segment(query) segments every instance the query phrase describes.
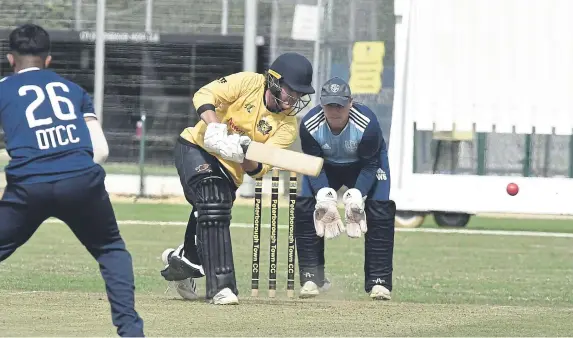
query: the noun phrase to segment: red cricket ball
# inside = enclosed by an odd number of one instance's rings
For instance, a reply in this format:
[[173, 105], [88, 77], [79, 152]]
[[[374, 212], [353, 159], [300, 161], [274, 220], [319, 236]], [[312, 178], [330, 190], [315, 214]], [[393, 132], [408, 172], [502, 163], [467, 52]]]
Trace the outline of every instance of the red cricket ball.
[[509, 183], [507, 186], [507, 193], [512, 196], [514, 196], [519, 192], [519, 188], [517, 184], [513, 183]]

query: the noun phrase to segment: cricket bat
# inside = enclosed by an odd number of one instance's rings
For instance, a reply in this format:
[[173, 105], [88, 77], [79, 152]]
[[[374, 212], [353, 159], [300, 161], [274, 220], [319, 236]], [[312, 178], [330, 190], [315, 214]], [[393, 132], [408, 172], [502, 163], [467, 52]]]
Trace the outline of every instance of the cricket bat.
[[316, 177], [320, 174], [324, 162], [323, 158], [310, 155], [261, 143], [253, 141], [246, 147], [245, 156], [246, 159], [270, 165], [277, 168], [302, 174]]

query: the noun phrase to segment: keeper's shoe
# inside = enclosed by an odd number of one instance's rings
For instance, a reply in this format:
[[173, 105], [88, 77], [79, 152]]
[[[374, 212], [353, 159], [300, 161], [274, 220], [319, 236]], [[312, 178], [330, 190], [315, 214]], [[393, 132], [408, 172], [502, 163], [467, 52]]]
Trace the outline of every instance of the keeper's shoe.
[[238, 296], [233, 293], [231, 289], [227, 288], [224, 288], [216, 294], [210, 302], [211, 304], [218, 305], [238, 305], [239, 303]]
[[299, 298], [312, 298], [317, 296], [322, 292], [326, 292], [331, 286], [331, 282], [327, 279], [325, 279], [324, 282], [323, 286], [319, 287], [318, 286], [315, 282], [311, 281], [309, 281], [305, 282], [299, 292]]
[[381, 285], [374, 285], [370, 293], [370, 297], [374, 300], [391, 300], [391, 292], [385, 287]]

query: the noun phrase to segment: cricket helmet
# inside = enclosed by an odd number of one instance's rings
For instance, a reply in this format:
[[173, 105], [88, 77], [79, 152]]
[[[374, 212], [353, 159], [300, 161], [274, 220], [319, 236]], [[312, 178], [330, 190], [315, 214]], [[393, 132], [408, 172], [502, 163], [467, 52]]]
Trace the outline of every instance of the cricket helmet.
[[[289, 52], [280, 55], [271, 65], [267, 73], [267, 85], [276, 101], [278, 107], [281, 103], [285, 103], [291, 106], [291, 111], [286, 115], [295, 115], [310, 103], [309, 93], [314, 95], [315, 91], [312, 85], [313, 73], [313, 67], [309, 60], [303, 55], [293, 52]], [[280, 98], [284, 86], [288, 87], [288, 89], [298, 93], [297, 97], [287, 94], [288, 98], [286, 102]]]

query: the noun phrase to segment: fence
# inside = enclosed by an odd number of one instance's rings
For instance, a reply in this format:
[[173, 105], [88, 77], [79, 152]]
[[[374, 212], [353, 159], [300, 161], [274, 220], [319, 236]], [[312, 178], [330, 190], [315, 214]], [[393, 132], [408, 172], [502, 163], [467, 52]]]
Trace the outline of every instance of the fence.
[[[242, 69], [243, 34], [245, 27], [245, 0], [193, 1], [107, 0], [105, 16], [106, 43], [103, 112], [103, 126], [110, 145], [110, 157], [105, 167], [109, 174], [154, 175], [174, 175], [175, 171], [171, 163], [171, 149], [176, 138], [183, 128], [194, 124], [198, 120], [188, 99], [196, 89], [216, 77]], [[358, 0], [354, 1], [334, 0], [259, 0], [257, 5], [258, 65], [258, 70], [262, 72], [277, 55], [290, 51], [298, 52], [317, 62], [317, 89], [329, 76], [339, 76], [348, 79], [353, 43], [362, 40], [386, 40], [385, 72], [393, 72], [394, 17], [393, 12], [393, 0]], [[0, 30], [7, 31], [17, 25], [31, 21], [42, 25], [54, 33], [54, 66], [59, 72], [84, 86], [92, 94], [94, 89], [94, 49], [97, 1], [75, 0], [32, 0], [25, 3], [3, 2], [0, 12]], [[321, 5], [323, 16], [318, 41], [292, 39], [291, 32], [295, 9], [298, 4]], [[386, 89], [375, 95], [357, 95], [357, 99], [371, 106], [379, 115], [385, 134], [389, 136], [393, 90], [391, 80]], [[11, 73], [4, 59], [0, 64], [0, 74], [5, 75]], [[151, 32], [151, 40], [156, 39], [158, 43], [150, 43], [149, 39], [135, 33]], [[5, 40], [0, 46], [2, 56], [6, 51]], [[142, 115], [146, 116], [142, 130]], [[222, 43], [206, 43], [210, 40]], [[192, 39], [200, 35], [203, 39]]]
[[[555, 36], [569, 29], [559, 23], [568, 21], [569, 1], [542, 1], [531, 7], [503, 2], [409, 0], [410, 13], [408, 38], [409, 54], [416, 56], [408, 59], [408, 96], [418, 98], [407, 108], [414, 113], [416, 123], [414, 169], [416, 173], [447, 173], [459, 175], [545, 177], [573, 177], [572, 139], [567, 120], [554, 117], [557, 111], [567, 116], [570, 103], [566, 98], [570, 76], [570, 62], [559, 62], [567, 59], [568, 47], [558, 47], [565, 50], [556, 54], [550, 49], [558, 45], [552, 40], [568, 43]], [[457, 130], [458, 132], [435, 132], [435, 130]], [[535, 51], [526, 49], [534, 45]], [[426, 74], [421, 77], [412, 74]]]

